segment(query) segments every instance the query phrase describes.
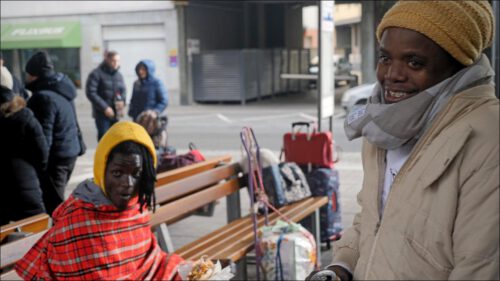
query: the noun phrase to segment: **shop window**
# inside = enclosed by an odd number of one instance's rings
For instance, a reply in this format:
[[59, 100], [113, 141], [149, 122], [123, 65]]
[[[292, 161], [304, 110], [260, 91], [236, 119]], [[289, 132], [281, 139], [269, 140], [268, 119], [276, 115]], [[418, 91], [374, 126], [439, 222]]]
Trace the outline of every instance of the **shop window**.
[[21, 80], [25, 81], [26, 74], [24, 70], [26, 63], [33, 54], [39, 51], [44, 51], [48, 53], [54, 65], [55, 71], [64, 73], [71, 79], [77, 88], [81, 88], [80, 58], [80, 48], [52, 48], [50, 49], [30, 49], [8, 50], [2, 50], [5, 66], [16, 76]]

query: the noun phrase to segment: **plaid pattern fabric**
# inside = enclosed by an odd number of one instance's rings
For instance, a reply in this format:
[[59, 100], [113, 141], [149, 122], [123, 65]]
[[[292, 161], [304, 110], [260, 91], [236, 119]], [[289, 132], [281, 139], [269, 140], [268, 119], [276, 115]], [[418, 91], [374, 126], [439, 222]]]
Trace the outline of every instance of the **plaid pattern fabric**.
[[112, 205], [97, 206], [79, 199], [72, 196], [58, 207], [54, 213], [54, 225], [28, 252], [15, 266], [16, 272], [25, 280], [163, 280], [180, 279], [176, 269], [178, 264], [182, 259], [174, 254], [168, 255], [161, 250], [149, 226], [150, 214], [146, 209], [140, 214], [137, 199], [131, 201], [128, 208], [124, 211], [119, 211]]

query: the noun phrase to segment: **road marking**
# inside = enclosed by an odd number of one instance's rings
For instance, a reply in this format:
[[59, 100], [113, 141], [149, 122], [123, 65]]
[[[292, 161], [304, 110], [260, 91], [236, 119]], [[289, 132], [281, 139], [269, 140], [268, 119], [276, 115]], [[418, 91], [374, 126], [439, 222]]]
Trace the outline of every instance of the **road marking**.
[[308, 119], [312, 121], [317, 121], [317, 117], [312, 116], [301, 112], [300, 114], [299, 112], [299, 116], [304, 117], [302, 118]]
[[215, 115], [213, 114], [202, 114], [204, 115], [187, 116], [174, 116], [173, 115], [172, 120], [178, 121], [195, 120], [200, 120], [198, 119], [212, 117]]
[[223, 121], [230, 124], [233, 123], [230, 119], [222, 114], [218, 113], [216, 116]]
[[255, 117], [244, 118], [240, 120], [242, 121], [257, 121], [271, 119], [271, 120], [275, 119], [291, 117], [296, 116], [296, 113], [292, 113], [292, 114], [271, 115]]

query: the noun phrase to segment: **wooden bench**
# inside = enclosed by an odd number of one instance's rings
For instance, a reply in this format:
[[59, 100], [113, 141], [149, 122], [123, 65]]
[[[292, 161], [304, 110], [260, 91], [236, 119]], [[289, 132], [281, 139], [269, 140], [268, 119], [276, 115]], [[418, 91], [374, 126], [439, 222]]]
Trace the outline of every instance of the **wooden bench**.
[[4, 242], [4, 239], [9, 235], [17, 232], [28, 233], [36, 233], [48, 229], [50, 224], [50, 219], [49, 215], [45, 213], [41, 213], [15, 222], [10, 223], [6, 225], [0, 226], [0, 242]]
[[[199, 259], [202, 255], [206, 255], [210, 258], [236, 263], [238, 273], [242, 279], [246, 279], [246, 255], [254, 248], [253, 227], [250, 214], [241, 218], [241, 210], [239, 192], [241, 188], [241, 171], [238, 162], [212, 169], [157, 188], [157, 200], [162, 201], [161, 205], [152, 216], [151, 224], [157, 231], [159, 244], [166, 252], [175, 252], [185, 259], [190, 260]], [[226, 197], [227, 202], [227, 218], [228, 224], [178, 249], [174, 249], [168, 230], [167, 225], [175, 223], [201, 206], [213, 201]], [[319, 208], [328, 203], [327, 197], [311, 197], [280, 208], [280, 212], [294, 222], [300, 222], [307, 218], [317, 242], [319, 240]], [[268, 223], [273, 224], [280, 217], [275, 213], [270, 213]], [[264, 222], [264, 216], [259, 216], [258, 225], [262, 226]], [[318, 259], [320, 256], [320, 243], [317, 243]]]
[[[212, 258], [236, 263], [238, 272], [246, 279], [246, 261], [245, 256], [254, 248], [251, 216], [241, 217], [241, 212], [239, 190], [244, 187], [240, 184], [241, 180], [240, 166], [236, 163], [232, 163], [210, 169], [157, 187], [156, 192], [158, 207], [151, 220], [151, 226], [157, 233], [159, 245], [167, 252], [176, 252], [182, 257], [189, 260], [198, 259], [201, 255], [205, 254]], [[213, 201], [225, 197], [227, 201], [227, 216], [228, 224], [176, 250], [173, 246], [169, 235], [167, 226], [176, 222], [190, 215], [197, 209]], [[280, 208], [280, 211], [293, 221], [298, 222], [308, 217], [312, 218], [312, 229], [317, 241], [319, 241], [319, 208], [327, 203], [327, 197], [312, 197]], [[2, 268], [13, 264], [25, 254], [32, 246], [46, 231], [38, 233], [2, 246]], [[13, 269], [0, 276], [1, 280], [10, 280], [19, 278]], [[269, 222], [273, 223], [278, 219], [277, 214], [273, 213], [269, 215]], [[259, 225], [263, 225], [263, 217], [259, 216]], [[320, 257], [319, 242], [317, 252]]]
[[[27, 234], [33, 234], [1, 246], [1, 270], [12, 265], [23, 256], [48, 229], [51, 225], [50, 217], [46, 214], [40, 214], [22, 220], [5, 225], [0, 227], [0, 241], [2, 241], [10, 234], [21, 231]], [[229, 163], [232, 160], [230, 154], [217, 157], [209, 158], [205, 161], [158, 174], [157, 179], [156, 187], [162, 186], [168, 183], [172, 183], [179, 180], [214, 168], [220, 165]], [[20, 279], [13, 270], [10, 270], [0, 275], [0, 280], [7, 280]], [[171, 193], [159, 190], [158, 203], [162, 203], [167, 202]], [[173, 184], [174, 188], [184, 188], [177, 185]]]

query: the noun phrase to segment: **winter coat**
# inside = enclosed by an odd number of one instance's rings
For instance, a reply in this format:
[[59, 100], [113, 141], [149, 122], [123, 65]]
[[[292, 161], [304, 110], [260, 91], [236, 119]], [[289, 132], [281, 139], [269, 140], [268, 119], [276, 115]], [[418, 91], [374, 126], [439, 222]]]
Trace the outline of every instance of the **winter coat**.
[[28, 102], [28, 106], [32, 111], [42, 126], [49, 148], [49, 152], [50, 158], [67, 158], [76, 157], [80, 151], [80, 145], [78, 135], [77, 123], [73, 99], [74, 100], [76, 96], [76, 89], [71, 80], [65, 75], [61, 73], [57, 73], [50, 77], [46, 78], [40, 78], [25, 86], [34, 93]]
[[379, 216], [380, 197], [385, 166], [385, 151], [365, 141], [362, 149], [364, 174], [363, 187], [357, 197], [362, 211], [356, 215], [352, 227], [344, 233], [342, 239], [334, 244], [334, 263], [342, 263], [353, 269], [354, 279], [361, 280], [375, 279], [380, 280], [425, 280], [429, 279], [440, 280], [456, 279], [471, 280], [499, 280], [499, 274], [499, 125], [499, 101], [494, 95], [494, 86], [485, 85], [472, 88], [454, 96], [436, 117], [435, 121], [414, 147], [409, 157], [395, 178], [386, 203], [382, 220]]
[[104, 117], [104, 111], [108, 106], [114, 108], [114, 103], [115, 95], [118, 94], [122, 96], [123, 101], [126, 101], [126, 89], [124, 80], [122, 74], [117, 70], [113, 70], [103, 61], [99, 66], [90, 73], [87, 79], [86, 86], [86, 95], [92, 105], [92, 114], [94, 118], [98, 116], [100, 117]]
[[165, 88], [161, 80], [155, 77], [155, 66], [153, 61], [149, 60], [142, 60], [137, 65], [135, 69], [138, 76], [138, 69], [140, 65], [145, 65], [147, 72], [147, 77], [144, 79], [139, 79], [134, 82], [132, 97], [130, 102], [128, 115], [134, 120], [142, 112], [146, 110], [154, 110], [161, 114], [165, 110], [168, 104], [167, 90]]
[[30, 109], [24, 107], [8, 117], [0, 116], [0, 127], [3, 132], [0, 142], [0, 158], [2, 177], [2, 190], [1, 211], [2, 215], [1, 224], [4, 225], [10, 220], [19, 220], [34, 215], [45, 212], [38, 174], [46, 167], [48, 160], [48, 146], [41, 126]]

